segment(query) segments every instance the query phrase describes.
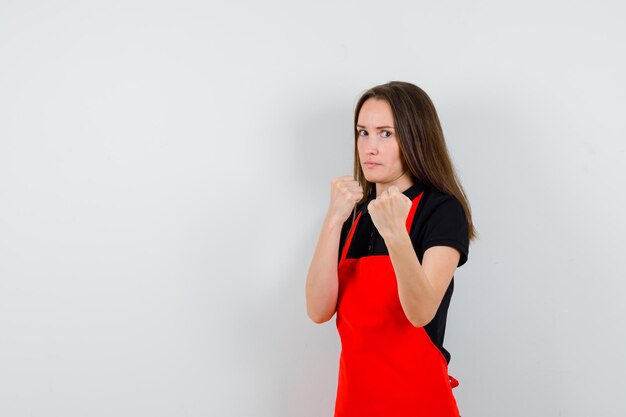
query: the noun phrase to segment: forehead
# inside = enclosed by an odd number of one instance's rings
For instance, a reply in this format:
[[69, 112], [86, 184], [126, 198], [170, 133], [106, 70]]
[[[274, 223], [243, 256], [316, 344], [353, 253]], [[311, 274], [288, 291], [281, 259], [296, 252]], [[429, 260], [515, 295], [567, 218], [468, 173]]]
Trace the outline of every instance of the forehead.
[[393, 126], [393, 114], [390, 106], [387, 101], [379, 99], [370, 98], [364, 102], [359, 112], [357, 123], [364, 126], [377, 126], [386, 125]]

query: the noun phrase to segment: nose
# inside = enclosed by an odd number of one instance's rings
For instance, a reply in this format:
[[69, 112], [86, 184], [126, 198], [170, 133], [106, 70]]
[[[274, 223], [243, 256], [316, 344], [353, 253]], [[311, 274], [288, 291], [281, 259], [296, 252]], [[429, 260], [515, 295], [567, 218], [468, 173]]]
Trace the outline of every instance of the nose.
[[374, 140], [370, 140], [366, 142], [365, 150], [366, 154], [371, 154], [373, 155], [378, 153], [377, 144], [378, 143]]

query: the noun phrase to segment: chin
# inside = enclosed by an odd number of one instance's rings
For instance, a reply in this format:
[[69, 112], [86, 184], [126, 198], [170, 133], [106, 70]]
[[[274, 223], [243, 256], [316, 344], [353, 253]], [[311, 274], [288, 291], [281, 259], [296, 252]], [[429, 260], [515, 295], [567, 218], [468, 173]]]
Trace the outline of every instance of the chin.
[[378, 183], [382, 182], [382, 178], [380, 176], [376, 176], [364, 174], [364, 178], [369, 182], [374, 183]]
[[365, 180], [369, 182], [374, 183], [378, 182], [378, 178], [370, 175], [364, 174], [364, 176]]

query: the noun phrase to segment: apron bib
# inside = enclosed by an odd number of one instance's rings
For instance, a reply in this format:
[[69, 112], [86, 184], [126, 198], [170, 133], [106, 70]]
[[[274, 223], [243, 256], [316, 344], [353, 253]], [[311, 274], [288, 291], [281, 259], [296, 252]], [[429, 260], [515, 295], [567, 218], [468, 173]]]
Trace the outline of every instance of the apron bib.
[[[366, 256], [358, 259], [347, 259], [346, 255], [361, 214], [359, 211], [345, 242], [338, 266], [338, 294], [336, 324], [341, 341], [341, 351], [335, 412], [334, 417], [460, 417], [452, 390], [459, 382], [449, 375], [446, 359], [422, 327], [417, 328], [406, 318], [399, 299], [396, 276], [389, 255]], [[415, 212], [423, 193], [413, 199], [406, 223], [409, 232]]]

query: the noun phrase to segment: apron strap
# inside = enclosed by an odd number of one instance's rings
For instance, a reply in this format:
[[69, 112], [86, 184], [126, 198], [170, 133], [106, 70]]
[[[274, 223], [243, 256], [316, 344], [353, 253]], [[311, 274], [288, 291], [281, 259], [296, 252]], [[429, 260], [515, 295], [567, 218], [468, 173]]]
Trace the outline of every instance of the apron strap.
[[353, 235], [357, 224], [359, 220], [362, 213], [362, 211], [360, 211], [357, 216], [351, 228], [344, 244], [341, 257], [340, 262], [343, 262], [346, 258], [347, 252], [352, 240]]
[[413, 222], [414, 215], [418, 205], [424, 192], [421, 192], [420, 194], [415, 197], [412, 201], [412, 206], [407, 216], [406, 223], [407, 232], [410, 233], [411, 226]]

